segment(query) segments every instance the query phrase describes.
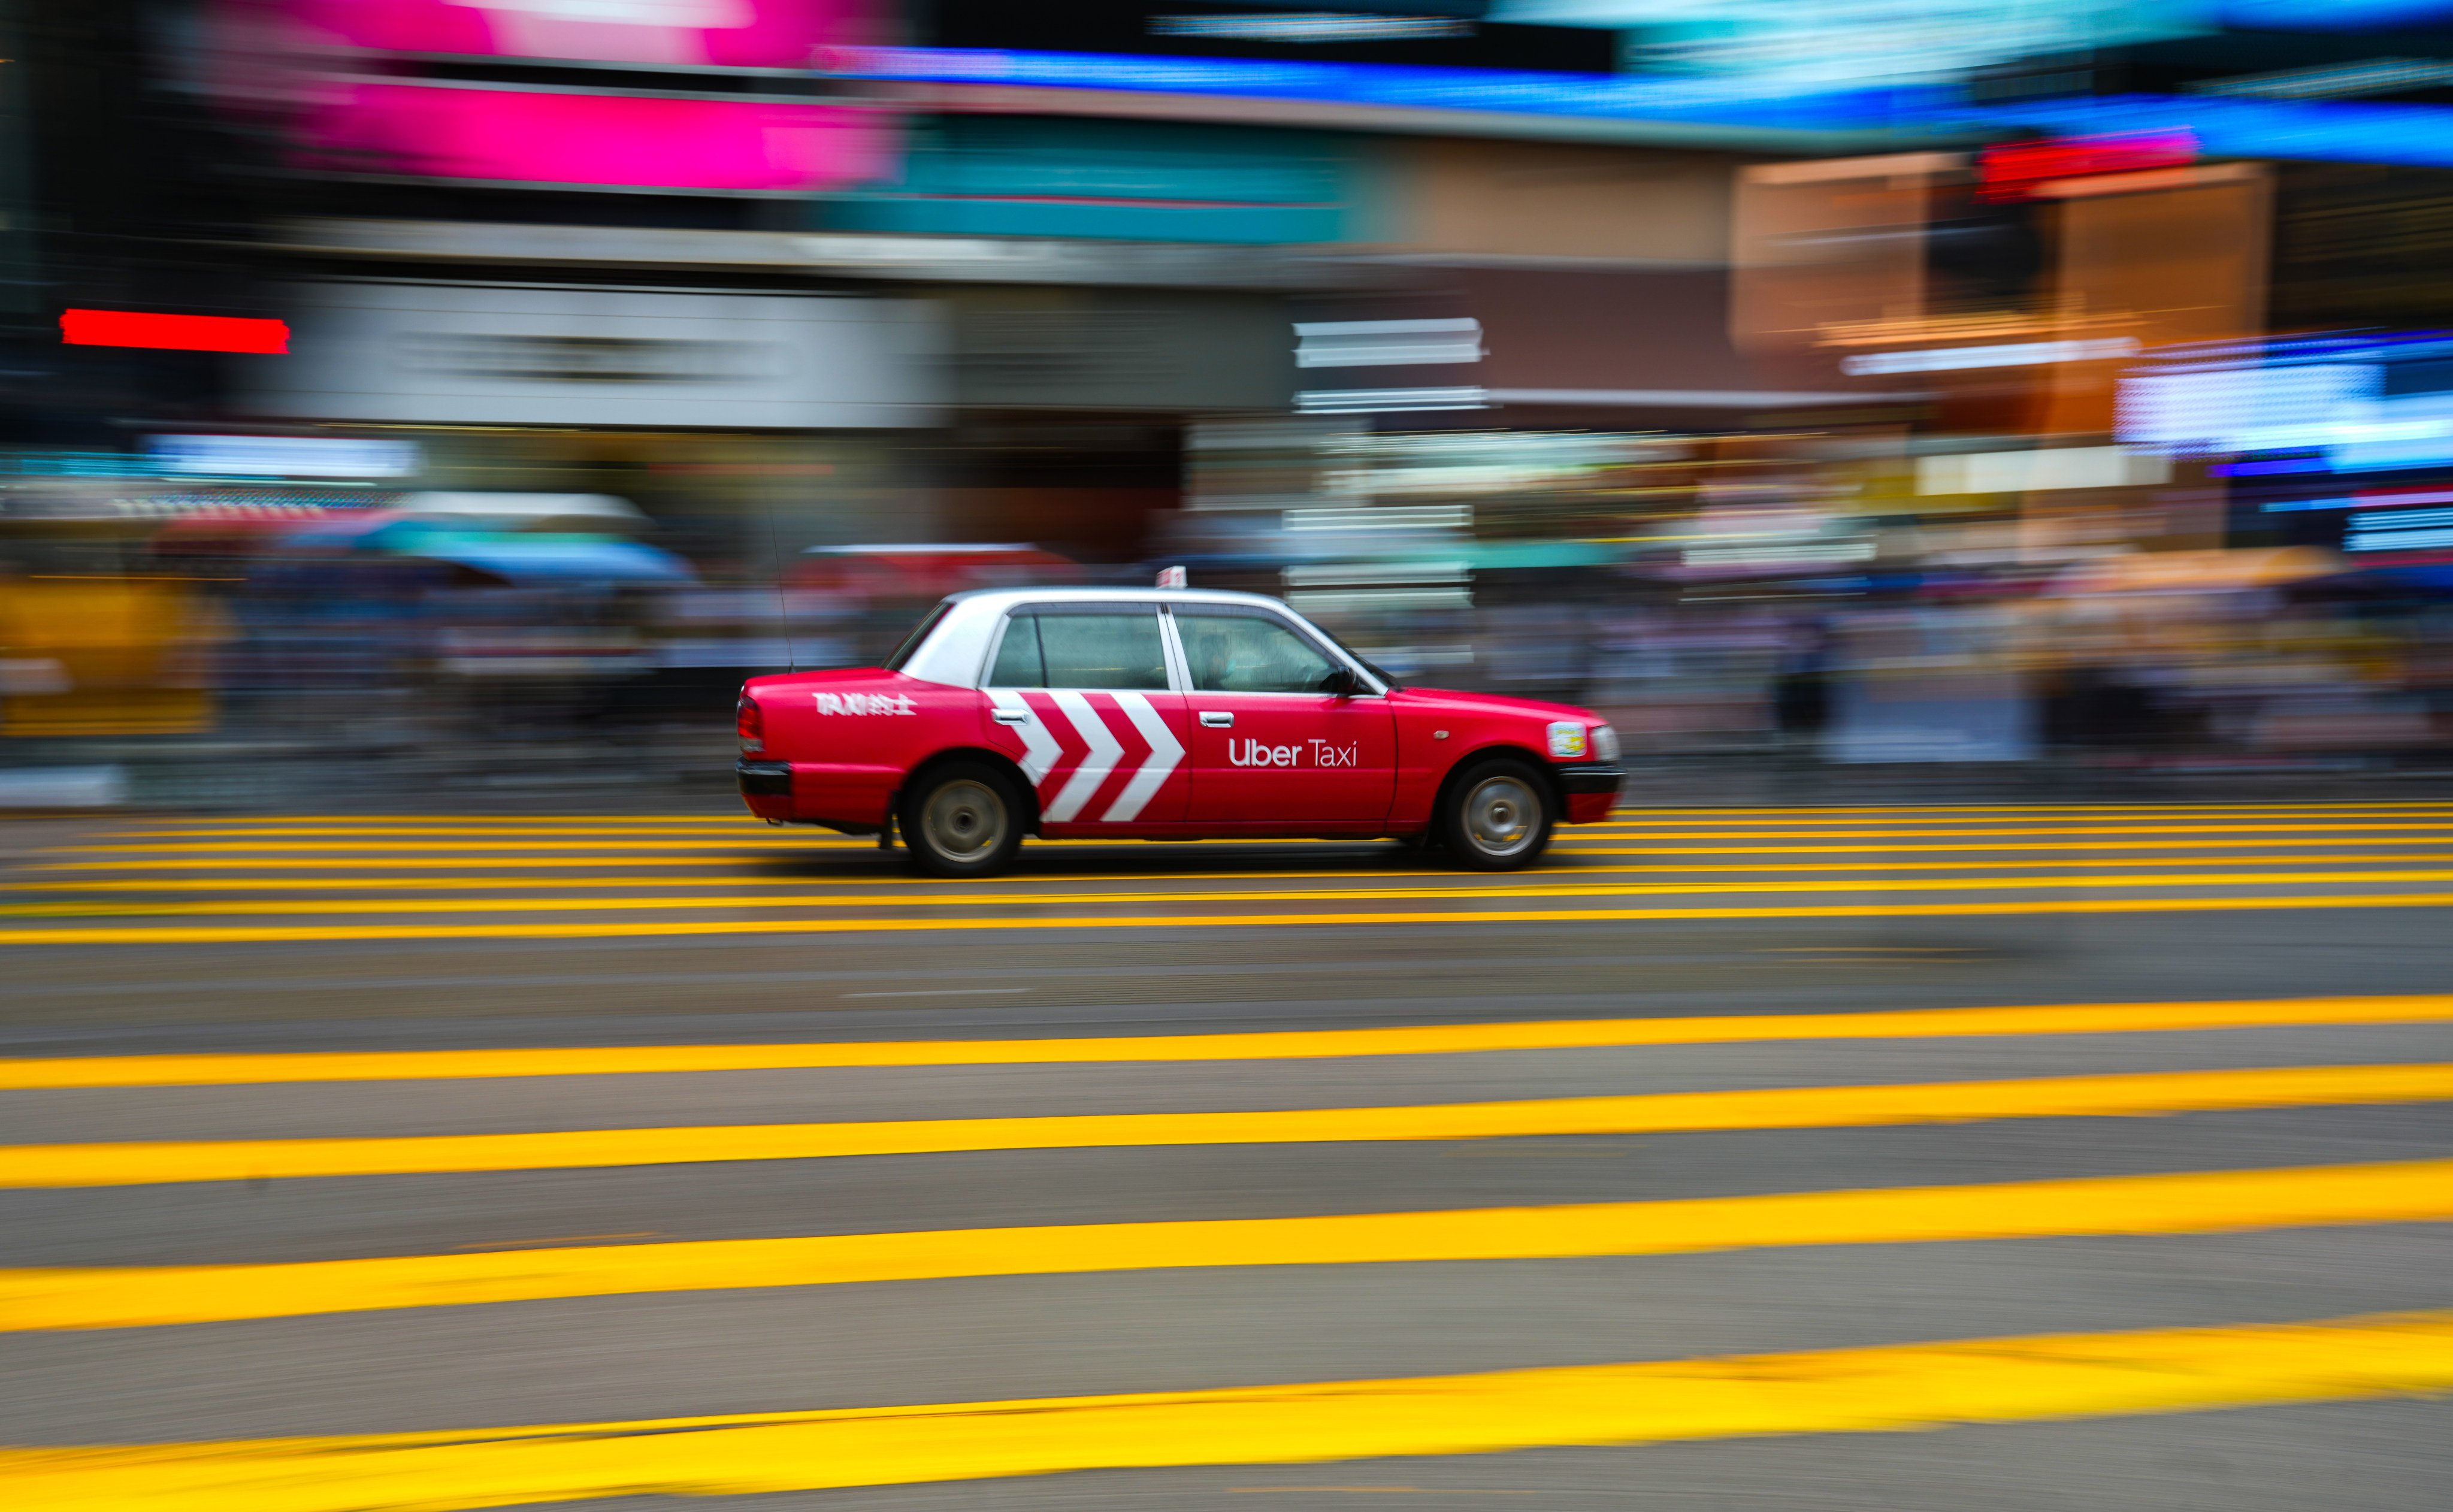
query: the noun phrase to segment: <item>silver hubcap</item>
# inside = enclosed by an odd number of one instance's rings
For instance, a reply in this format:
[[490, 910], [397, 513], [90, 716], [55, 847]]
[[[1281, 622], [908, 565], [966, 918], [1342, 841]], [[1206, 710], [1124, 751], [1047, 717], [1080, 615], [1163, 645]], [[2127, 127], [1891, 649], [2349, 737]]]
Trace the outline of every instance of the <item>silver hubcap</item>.
[[924, 836], [933, 849], [952, 860], [969, 860], [994, 850], [1005, 840], [1007, 820], [1004, 802], [992, 789], [978, 782], [960, 780], [941, 786], [929, 796], [923, 816]]
[[1466, 832], [1477, 849], [1490, 856], [1503, 857], [1519, 853], [1534, 842], [1541, 810], [1539, 798], [1523, 780], [1501, 774], [1478, 783], [1466, 797], [1464, 812]]

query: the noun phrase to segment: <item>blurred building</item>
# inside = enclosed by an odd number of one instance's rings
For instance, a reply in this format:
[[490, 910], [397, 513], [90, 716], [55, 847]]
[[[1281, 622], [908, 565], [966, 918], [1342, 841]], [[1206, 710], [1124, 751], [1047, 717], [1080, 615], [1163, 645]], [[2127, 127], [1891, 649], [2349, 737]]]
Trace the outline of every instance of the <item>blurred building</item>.
[[[1626, 0], [1335, 0], [1296, 12], [1238, 0], [1082, 0], [1053, 7], [843, 0], [101, 0], [71, 12], [19, 2], [0, 97], [0, 446], [10, 448], [0, 525], [20, 577], [154, 580], [157, 683], [125, 728], [316, 727], [346, 698], [375, 744], [489, 729], [699, 718], [745, 670], [869, 656], [920, 595], [1023, 572], [1091, 577], [1184, 560], [1200, 580], [1284, 592], [1399, 673], [1597, 702], [1651, 751], [1995, 762], [2145, 743], [2247, 746], [2325, 724], [2250, 708], [2245, 603], [2419, 635], [2453, 465], [2444, 244], [2453, 234], [2453, 32], [2323, 7], [1862, 0], [1664, 7]], [[2380, 672], [2352, 728], [2434, 731], [2435, 706]], [[25, 632], [4, 648], [28, 719], [62, 675]], [[2124, 574], [2105, 564], [2146, 555], [2196, 567]]]

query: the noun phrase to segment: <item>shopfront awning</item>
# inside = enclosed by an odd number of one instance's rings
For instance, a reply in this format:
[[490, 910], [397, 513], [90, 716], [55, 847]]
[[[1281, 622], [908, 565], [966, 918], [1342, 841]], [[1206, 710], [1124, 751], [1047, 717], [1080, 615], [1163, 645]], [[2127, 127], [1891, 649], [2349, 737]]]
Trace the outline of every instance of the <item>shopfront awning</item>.
[[2277, 587], [2342, 572], [2343, 564], [2336, 554], [2313, 547], [2129, 553], [2084, 564], [2064, 571], [2052, 584], [2052, 593], [2073, 596], [2111, 593], [2204, 592]]
[[429, 537], [414, 544], [409, 554], [481, 571], [518, 585], [583, 585], [694, 584], [696, 575], [681, 558], [661, 548], [628, 541], [571, 536], [476, 536]]

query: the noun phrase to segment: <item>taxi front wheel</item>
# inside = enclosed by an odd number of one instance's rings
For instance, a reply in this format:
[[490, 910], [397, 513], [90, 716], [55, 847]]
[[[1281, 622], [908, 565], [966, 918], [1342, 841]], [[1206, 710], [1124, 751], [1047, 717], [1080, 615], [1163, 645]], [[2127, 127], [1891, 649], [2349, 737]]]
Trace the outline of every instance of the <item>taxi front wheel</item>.
[[1452, 783], [1435, 828], [1440, 842], [1455, 863], [1471, 870], [1509, 870], [1530, 865], [1546, 848], [1555, 820], [1549, 787], [1541, 775], [1523, 762], [1503, 758], [1478, 764]]
[[905, 796], [899, 818], [907, 848], [919, 870], [940, 877], [978, 877], [1001, 872], [1010, 864], [1023, 839], [1020, 798], [1008, 776], [987, 763], [951, 762], [926, 774]]

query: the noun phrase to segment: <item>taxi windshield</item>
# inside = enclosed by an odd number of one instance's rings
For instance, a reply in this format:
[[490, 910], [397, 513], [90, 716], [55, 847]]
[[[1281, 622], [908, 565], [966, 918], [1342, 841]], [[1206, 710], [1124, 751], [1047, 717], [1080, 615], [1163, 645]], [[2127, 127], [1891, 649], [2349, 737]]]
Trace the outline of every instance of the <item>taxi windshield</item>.
[[1400, 689], [1402, 684], [1387, 671], [1363, 656], [1332, 632], [1315, 622], [1306, 621], [1312, 632], [1328, 641], [1383, 684], [1387, 690], [1393, 692]]

